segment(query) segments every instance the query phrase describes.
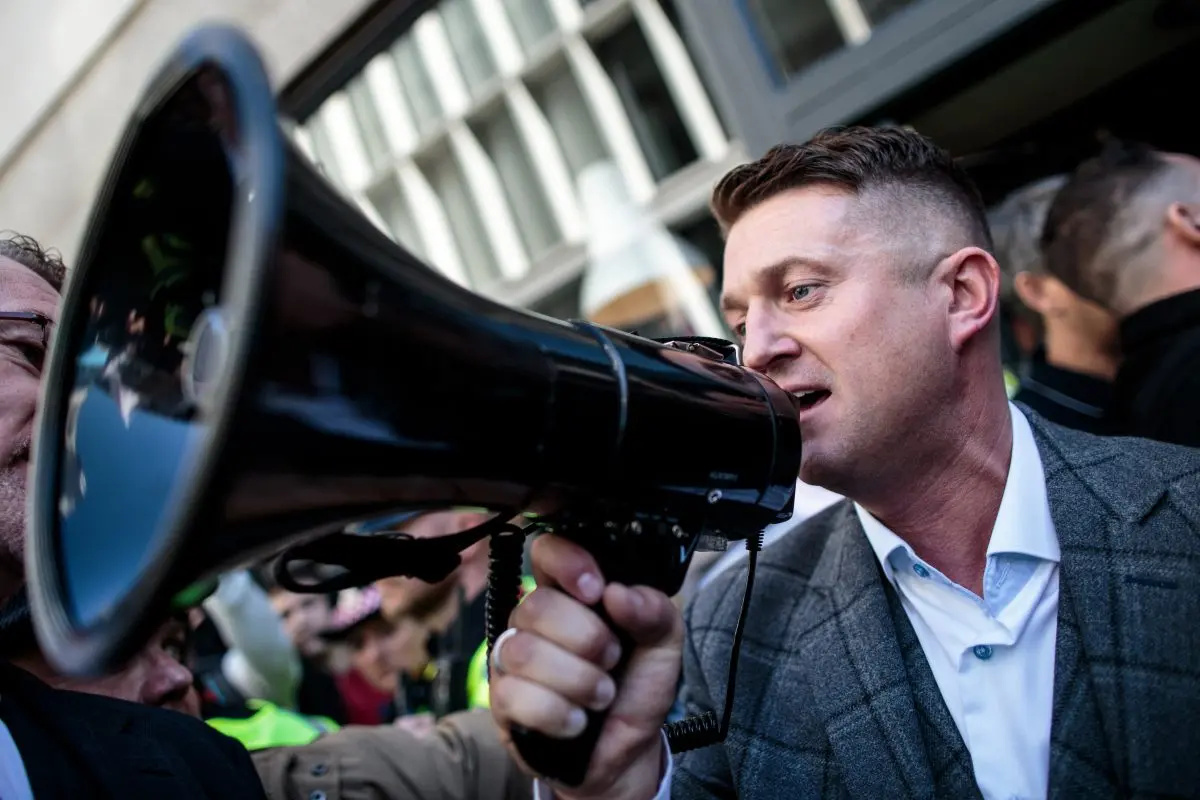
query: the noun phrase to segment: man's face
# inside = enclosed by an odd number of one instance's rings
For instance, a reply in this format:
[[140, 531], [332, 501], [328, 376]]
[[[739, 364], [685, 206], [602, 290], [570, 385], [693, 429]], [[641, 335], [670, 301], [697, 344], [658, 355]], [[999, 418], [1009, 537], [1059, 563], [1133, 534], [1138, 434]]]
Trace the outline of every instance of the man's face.
[[82, 680], [66, 679], [55, 684], [60, 688], [106, 696], [140, 704], [166, 708], [199, 717], [199, 702], [193, 686], [193, 675], [186, 665], [187, 629], [182, 620], [172, 619], [162, 626], [150, 641], [120, 672], [97, 679]]
[[276, 611], [281, 617], [285, 630], [298, 650], [305, 656], [313, 656], [322, 652], [326, 646], [319, 634], [330, 625], [332, 610], [325, 595], [307, 594], [295, 594], [282, 590], [274, 590], [271, 595], [271, 602]]
[[369, 620], [357, 626], [348, 636], [351, 649], [351, 664], [376, 688], [387, 693], [396, 691], [401, 673], [412, 673], [424, 666], [429, 658], [425, 647], [426, 635], [424, 627], [410, 618], [405, 617], [391, 623], [379, 618]]
[[[23, 577], [25, 494], [31, 442], [42, 367], [45, 354], [40, 341], [40, 327], [35, 323], [23, 321], [0, 321], [0, 596], [9, 594]], [[0, 311], [35, 312], [53, 321], [57, 319], [58, 293], [43, 279], [24, 266], [0, 256]]]
[[919, 428], [930, 398], [950, 390], [952, 349], [947, 331], [948, 288], [934, 280], [905, 279], [905, 269], [930, 271], [950, 253], [932, 253], [932, 246], [904, 239], [905, 233], [879, 233], [896, 225], [870, 223], [855, 197], [830, 187], [808, 187], [779, 194], [748, 211], [731, 228], [726, 245], [722, 306], [729, 325], [742, 338], [745, 365], [763, 373], [799, 399], [797, 404], [803, 441], [800, 479], [844, 493], [904, 451], [896, 445]]

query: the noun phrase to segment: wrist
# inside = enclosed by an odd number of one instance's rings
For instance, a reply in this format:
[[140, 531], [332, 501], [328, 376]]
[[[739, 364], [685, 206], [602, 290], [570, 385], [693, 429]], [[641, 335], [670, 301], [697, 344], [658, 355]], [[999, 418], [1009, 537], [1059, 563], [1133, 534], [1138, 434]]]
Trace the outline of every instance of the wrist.
[[663, 737], [658, 736], [647, 746], [639, 750], [639, 756], [614, 782], [603, 789], [588, 789], [584, 787], [579, 790], [556, 785], [552, 800], [653, 800], [658, 796], [669, 765], [667, 749]]

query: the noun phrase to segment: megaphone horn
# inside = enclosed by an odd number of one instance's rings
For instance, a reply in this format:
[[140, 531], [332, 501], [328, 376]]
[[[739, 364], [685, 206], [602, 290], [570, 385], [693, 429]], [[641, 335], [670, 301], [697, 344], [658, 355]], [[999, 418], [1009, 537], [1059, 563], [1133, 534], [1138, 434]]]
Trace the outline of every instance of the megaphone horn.
[[[31, 474], [27, 559], [31, 601], [40, 643], [51, 662], [69, 675], [106, 672], [136, 652], [174, 603], [191, 602], [219, 572], [344, 529], [350, 523], [412, 508], [479, 507], [540, 520], [592, 549], [609, 579], [677, 591], [701, 533], [744, 539], [788, 513], [801, 453], [796, 413], [790, 396], [760, 375], [704, 354], [580, 322], [565, 322], [497, 304], [451, 283], [387, 237], [332, 188], [282, 133], [267, 77], [253, 45], [235, 29], [213, 25], [187, 36], [152, 79], [131, 119], [94, 207], [47, 361]], [[550, 742], [524, 736], [521, 752], [548, 774], [582, 777], [598, 727], [578, 740]]]

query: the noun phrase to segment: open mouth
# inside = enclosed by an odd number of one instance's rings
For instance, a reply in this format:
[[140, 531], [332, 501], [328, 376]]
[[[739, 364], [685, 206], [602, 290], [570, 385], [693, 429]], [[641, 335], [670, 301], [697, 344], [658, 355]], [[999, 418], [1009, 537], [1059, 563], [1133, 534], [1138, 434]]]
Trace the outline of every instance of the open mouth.
[[796, 408], [800, 411], [804, 411], [814, 408], [830, 396], [830, 392], [826, 390], [810, 390], [812, 391], [798, 392], [792, 394]]

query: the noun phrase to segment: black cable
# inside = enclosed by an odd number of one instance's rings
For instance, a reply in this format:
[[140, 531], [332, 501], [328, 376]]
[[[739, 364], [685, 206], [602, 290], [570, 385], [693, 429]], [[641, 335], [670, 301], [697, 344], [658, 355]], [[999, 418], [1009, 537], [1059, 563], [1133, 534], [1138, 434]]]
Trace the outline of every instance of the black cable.
[[747, 578], [739, 617], [735, 630], [730, 660], [723, 716], [719, 723], [714, 712], [710, 710], [698, 715], [693, 715], [664, 726], [671, 752], [676, 754], [716, 744], [723, 742], [728, 734], [732, 715], [739, 655], [751, 601], [758, 553], [763, 546], [763, 533], [759, 532], [747, 540], [748, 562]]
[[490, 535], [489, 572], [486, 599], [486, 620], [487, 664], [490, 671], [492, 649], [498, 636], [508, 627], [508, 622], [520, 596], [523, 562], [525, 531], [514, 525], [508, 525]]

